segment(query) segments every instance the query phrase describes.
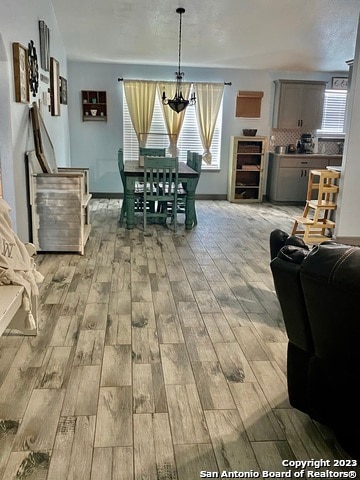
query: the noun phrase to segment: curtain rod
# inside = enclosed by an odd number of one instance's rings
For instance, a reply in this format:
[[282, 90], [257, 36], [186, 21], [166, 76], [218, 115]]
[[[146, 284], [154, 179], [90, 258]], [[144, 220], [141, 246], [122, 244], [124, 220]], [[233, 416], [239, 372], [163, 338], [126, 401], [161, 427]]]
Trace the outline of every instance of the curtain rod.
[[[224, 82], [224, 85], [227, 86], [231, 86], [232, 84], [232, 82]], [[118, 80], [118, 82], [124, 81], [124, 78], [123, 77], [119, 77]], [[187, 82], [190, 83], [197, 83], [195, 82]], [[208, 82], [211, 83], [217, 83], [215, 82]], [[161, 82], [160, 80], [159, 82]]]

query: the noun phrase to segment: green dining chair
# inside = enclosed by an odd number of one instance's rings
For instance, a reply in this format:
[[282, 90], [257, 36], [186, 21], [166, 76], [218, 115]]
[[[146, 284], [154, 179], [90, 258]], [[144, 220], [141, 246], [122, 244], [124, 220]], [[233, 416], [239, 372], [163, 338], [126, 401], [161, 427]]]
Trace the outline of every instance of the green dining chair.
[[144, 229], [146, 229], [149, 218], [162, 219], [166, 223], [168, 215], [168, 208], [171, 207], [171, 222], [176, 233], [177, 229], [177, 197], [178, 175], [178, 157], [162, 157], [144, 156], [144, 185], [147, 185], [144, 189], [144, 202], [149, 204], [153, 208], [144, 209]]
[[139, 147], [139, 155], [142, 156], [149, 156], [164, 157], [166, 154], [166, 149], [164, 148], [159, 148], [143, 147]]
[[[118, 153], [118, 165], [119, 171], [123, 186], [123, 199], [120, 212], [119, 223], [121, 224], [125, 221], [127, 210], [127, 206], [125, 192], [125, 182], [124, 167], [123, 150], [119, 148]], [[143, 213], [144, 209], [144, 186], [143, 182], [135, 182], [135, 190], [134, 211]]]
[[[197, 180], [197, 184], [200, 177], [201, 172], [202, 160], [202, 155], [191, 151], [187, 151], [187, 165], [193, 169], [199, 174]], [[180, 183], [178, 189], [178, 213], [185, 213], [186, 209], [187, 192], [186, 187], [186, 183]], [[197, 225], [197, 220], [196, 209], [195, 207], [193, 213], [192, 211], [193, 221], [194, 225]]]

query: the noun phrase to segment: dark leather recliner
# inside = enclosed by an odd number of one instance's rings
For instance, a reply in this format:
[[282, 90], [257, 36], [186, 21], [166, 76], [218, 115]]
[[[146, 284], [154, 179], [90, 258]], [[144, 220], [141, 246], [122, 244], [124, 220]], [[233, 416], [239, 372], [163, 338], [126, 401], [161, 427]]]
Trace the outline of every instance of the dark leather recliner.
[[271, 269], [273, 276], [275, 288], [281, 308], [288, 337], [287, 375], [289, 400], [292, 406], [306, 413], [315, 420], [332, 428], [341, 444], [348, 453], [355, 458], [360, 459], [360, 395], [358, 391], [360, 380], [360, 248], [328, 241], [309, 249], [299, 238], [291, 237], [281, 230], [274, 230], [270, 237]]

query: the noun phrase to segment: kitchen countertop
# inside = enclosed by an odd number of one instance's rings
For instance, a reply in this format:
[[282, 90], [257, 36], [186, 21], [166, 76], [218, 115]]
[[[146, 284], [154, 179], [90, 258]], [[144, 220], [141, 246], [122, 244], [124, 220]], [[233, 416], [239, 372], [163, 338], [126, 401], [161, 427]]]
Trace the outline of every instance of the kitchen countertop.
[[344, 156], [341, 154], [304, 154], [300, 153], [284, 154], [269, 152], [272, 153], [275, 155], [283, 157], [297, 157], [301, 156], [302, 157], [321, 158], [326, 158], [330, 157], [335, 158], [340, 158], [340, 159]]
[[326, 168], [331, 171], [342, 172], [342, 167], [340, 166], [327, 166]]

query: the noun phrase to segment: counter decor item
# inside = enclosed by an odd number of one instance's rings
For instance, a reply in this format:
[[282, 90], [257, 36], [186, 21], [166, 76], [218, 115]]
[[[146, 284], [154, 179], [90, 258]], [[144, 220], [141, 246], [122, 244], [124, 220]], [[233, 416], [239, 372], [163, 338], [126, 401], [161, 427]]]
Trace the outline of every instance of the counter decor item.
[[91, 109], [90, 112], [93, 117], [95, 117], [97, 114], [97, 110], [95, 109]]
[[297, 149], [296, 144], [289, 144], [287, 148], [288, 148], [288, 153], [296, 153]]
[[287, 152], [287, 146], [283, 145], [285, 146], [275, 146], [275, 153], [284, 154], [288, 153]]

